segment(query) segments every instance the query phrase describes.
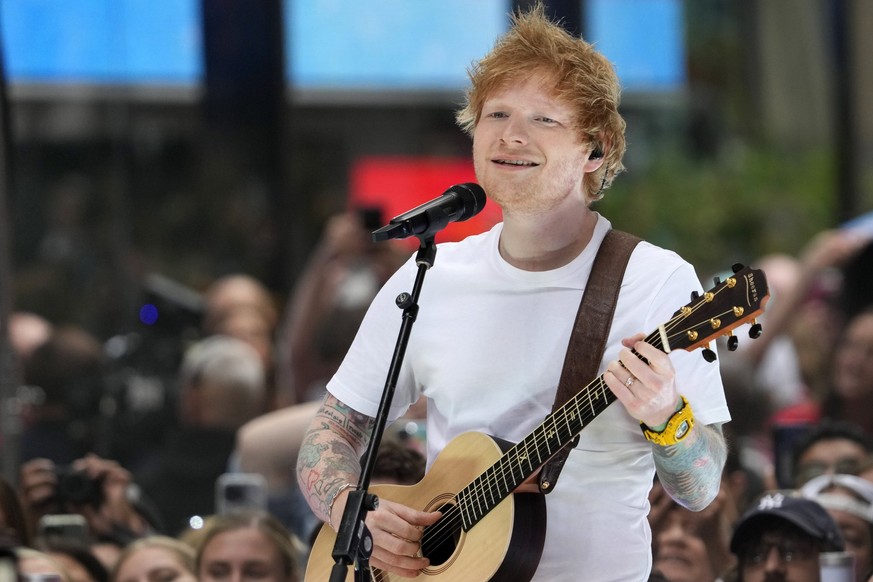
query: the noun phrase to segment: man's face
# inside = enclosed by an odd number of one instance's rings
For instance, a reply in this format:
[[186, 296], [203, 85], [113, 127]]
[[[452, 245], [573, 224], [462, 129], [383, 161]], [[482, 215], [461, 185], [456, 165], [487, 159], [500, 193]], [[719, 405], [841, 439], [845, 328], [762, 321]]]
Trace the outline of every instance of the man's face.
[[835, 356], [834, 377], [833, 382], [835, 391], [840, 397], [852, 400], [856, 400], [869, 397], [873, 391], [873, 344], [873, 314], [862, 314], [853, 319], [849, 324], [845, 334], [837, 348]]
[[759, 539], [745, 548], [740, 557], [740, 565], [743, 582], [819, 582], [820, 576], [819, 554], [820, 550], [818, 542], [795, 528], [770, 529], [763, 533]]
[[662, 573], [672, 582], [695, 582], [714, 579], [716, 574], [712, 568], [704, 531], [706, 526], [700, 513], [692, 512], [684, 508], [678, 507], [671, 510], [664, 519], [664, 523], [654, 533], [654, 568]]
[[494, 92], [484, 103], [480, 118], [474, 130], [473, 155], [477, 178], [488, 194], [506, 213], [529, 214], [581, 205], [585, 205], [583, 185], [584, 172], [597, 168], [602, 160], [592, 163], [588, 161], [591, 145], [579, 143], [574, 127], [576, 119], [570, 106], [554, 97], [550, 89], [554, 84], [544, 75], [534, 75], [511, 83]]
[[806, 450], [798, 459], [798, 464], [795, 471], [798, 487], [817, 476], [825, 474], [844, 473], [855, 474], [868, 453], [863, 446], [857, 442], [847, 438], [828, 438], [815, 443]]

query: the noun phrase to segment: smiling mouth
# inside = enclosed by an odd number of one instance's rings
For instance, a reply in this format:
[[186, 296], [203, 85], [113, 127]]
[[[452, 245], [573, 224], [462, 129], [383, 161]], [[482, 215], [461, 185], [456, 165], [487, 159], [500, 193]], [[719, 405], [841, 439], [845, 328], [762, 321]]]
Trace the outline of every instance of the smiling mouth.
[[506, 160], [496, 159], [491, 161], [497, 164], [502, 165], [521, 167], [535, 167], [539, 165], [539, 164], [533, 162], [520, 160]]

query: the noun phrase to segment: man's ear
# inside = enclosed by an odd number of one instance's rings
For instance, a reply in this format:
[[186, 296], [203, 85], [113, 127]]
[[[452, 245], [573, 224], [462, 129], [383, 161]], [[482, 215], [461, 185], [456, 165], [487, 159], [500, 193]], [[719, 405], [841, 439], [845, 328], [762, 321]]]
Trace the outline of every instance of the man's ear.
[[587, 160], [584, 166], [584, 172], [589, 173], [598, 170], [604, 161], [604, 150], [602, 144], [595, 142]]
[[588, 157], [590, 158], [584, 163], [583, 170], [586, 174], [597, 170], [603, 165], [604, 161], [603, 157], [597, 158]]

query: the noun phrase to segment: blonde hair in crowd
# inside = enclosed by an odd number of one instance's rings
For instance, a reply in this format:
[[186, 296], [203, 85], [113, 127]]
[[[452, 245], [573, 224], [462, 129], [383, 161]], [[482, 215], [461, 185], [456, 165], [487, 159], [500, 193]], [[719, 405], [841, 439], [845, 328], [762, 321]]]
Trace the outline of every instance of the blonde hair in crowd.
[[299, 558], [300, 549], [297, 544], [297, 540], [276, 517], [266, 511], [258, 510], [241, 510], [223, 514], [210, 515], [202, 529], [184, 539], [195, 546], [197, 550], [195, 563], [195, 570], [199, 576], [202, 565], [203, 549], [218, 535], [226, 532], [250, 528], [258, 530], [273, 544], [281, 556], [283, 571], [286, 582], [296, 582], [299, 578]]
[[463, 108], [456, 113], [456, 121], [465, 132], [472, 136], [479, 120], [484, 103], [489, 97], [506, 85], [537, 73], [545, 73], [553, 85], [554, 96], [575, 110], [575, 128], [578, 133], [579, 143], [589, 143], [603, 152], [604, 162], [600, 169], [585, 176], [586, 197], [589, 203], [599, 200], [616, 175], [624, 169], [622, 160], [626, 147], [624, 132], [626, 124], [618, 111], [620, 99], [620, 85], [611, 63], [588, 42], [572, 36], [564, 29], [547, 18], [542, 4], [538, 3], [526, 13], [513, 14], [511, 29], [498, 39], [491, 52], [474, 64], [468, 72], [471, 81]]
[[114, 581], [118, 579], [118, 575], [124, 562], [141, 549], [146, 548], [156, 548], [166, 550], [175, 556], [180, 566], [195, 576], [195, 560], [196, 556], [194, 548], [181, 540], [165, 535], [154, 534], [136, 540], [127, 545], [122, 551], [112, 571], [110, 579]]

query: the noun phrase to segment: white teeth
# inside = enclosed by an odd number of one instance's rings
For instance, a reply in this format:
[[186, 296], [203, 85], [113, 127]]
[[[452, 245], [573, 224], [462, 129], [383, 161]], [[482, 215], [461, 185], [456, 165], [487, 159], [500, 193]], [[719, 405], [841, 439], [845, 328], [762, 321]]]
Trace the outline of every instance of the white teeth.
[[495, 160], [499, 163], [508, 165], [521, 166], [535, 166], [536, 164], [532, 162], [523, 161], [519, 160]]

